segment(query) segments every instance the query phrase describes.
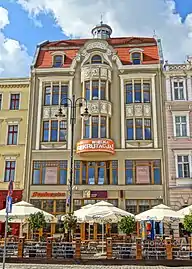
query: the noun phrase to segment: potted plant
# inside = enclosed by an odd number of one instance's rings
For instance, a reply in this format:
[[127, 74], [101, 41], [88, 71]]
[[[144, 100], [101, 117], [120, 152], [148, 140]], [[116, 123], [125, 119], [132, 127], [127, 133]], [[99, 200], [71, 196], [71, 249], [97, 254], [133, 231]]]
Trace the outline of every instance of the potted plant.
[[66, 245], [66, 258], [73, 258], [73, 248], [71, 243], [72, 241], [72, 236], [76, 229], [77, 225], [77, 218], [71, 213], [69, 213], [64, 216], [63, 221], [64, 227], [67, 232], [67, 236], [66, 241], [70, 243]]
[[[30, 214], [29, 219], [28, 217], [29, 228], [31, 229], [32, 233], [32, 240], [34, 237], [34, 232], [38, 230], [38, 232], [41, 228], [45, 227], [46, 223], [45, 217], [43, 213], [41, 212], [35, 212], [37, 213]], [[30, 248], [29, 251], [29, 257], [35, 257], [36, 255], [36, 246], [32, 246], [31, 250]]]
[[184, 220], [184, 229], [191, 234], [192, 237], [192, 210], [189, 215], [185, 215]]
[[134, 232], [135, 228], [135, 218], [132, 216], [126, 216], [122, 218], [121, 219], [118, 223], [118, 226], [121, 231], [126, 234], [127, 237], [130, 237], [133, 232]]

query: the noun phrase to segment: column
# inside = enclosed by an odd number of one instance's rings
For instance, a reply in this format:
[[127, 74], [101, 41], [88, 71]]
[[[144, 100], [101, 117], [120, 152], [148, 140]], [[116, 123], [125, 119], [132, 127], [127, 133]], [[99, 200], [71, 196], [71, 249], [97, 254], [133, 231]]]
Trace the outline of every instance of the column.
[[41, 119], [42, 103], [43, 87], [43, 83], [40, 79], [39, 81], [39, 91], [38, 106], [37, 120], [37, 124], [36, 129], [37, 127], [36, 136], [36, 144], [35, 149], [39, 151], [40, 145], [41, 136], [40, 138], [41, 132]]
[[122, 77], [120, 77], [120, 83], [121, 81], [120, 85], [121, 89], [120, 91], [121, 95], [121, 148], [124, 149], [125, 147], [125, 108], [124, 93], [124, 81]]
[[152, 78], [152, 92], [151, 90], [152, 94], [152, 107], [153, 123], [153, 134], [154, 144], [154, 148], [158, 148], [158, 141], [157, 126], [157, 116], [156, 109], [157, 111], [156, 100], [156, 94], [155, 79], [155, 74]]

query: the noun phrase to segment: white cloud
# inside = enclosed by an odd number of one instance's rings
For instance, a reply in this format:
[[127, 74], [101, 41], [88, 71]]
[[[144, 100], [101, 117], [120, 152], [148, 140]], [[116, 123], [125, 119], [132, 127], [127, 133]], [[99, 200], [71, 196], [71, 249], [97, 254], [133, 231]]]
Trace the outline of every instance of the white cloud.
[[22, 45], [16, 40], [12, 39], [9, 38], [4, 35], [3, 30], [9, 23], [8, 12], [5, 8], [0, 7], [0, 77], [18, 77], [25, 76], [29, 75], [29, 67], [32, 59], [28, 54], [26, 48]]
[[90, 31], [97, 21], [99, 22], [101, 13], [104, 13], [104, 21], [110, 24], [114, 30], [113, 37], [118, 36], [152, 36], [155, 29], [158, 36], [162, 39], [164, 51], [165, 59], [169, 59], [169, 61], [184, 61], [186, 56], [187, 55], [192, 53], [192, 14], [189, 14], [185, 21], [183, 22], [179, 14], [176, 13], [174, 0], [96, 0], [42, 0], [15, 0], [27, 11], [36, 18], [40, 13], [50, 13], [54, 16], [55, 21], [61, 28], [66, 35], [75, 37], [76, 36], [85, 37], [89, 36]]

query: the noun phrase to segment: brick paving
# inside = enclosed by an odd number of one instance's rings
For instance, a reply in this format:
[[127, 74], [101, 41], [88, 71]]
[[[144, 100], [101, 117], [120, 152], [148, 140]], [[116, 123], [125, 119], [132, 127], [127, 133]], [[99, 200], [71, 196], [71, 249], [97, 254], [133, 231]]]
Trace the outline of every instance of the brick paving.
[[[6, 264], [6, 269], [49, 269], [92, 269], [134, 269], [175, 269], [192, 269], [192, 266], [188, 267], [174, 267], [156, 266], [142, 266], [130, 265], [116, 266], [106, 265], [108, 266], [102, 265], [55, 265], [51, 264], [45, 265], [39, 265], [32, 264], [34, 265], [26, 264]], [[1, 268], [1, 263], [0, 266]]]

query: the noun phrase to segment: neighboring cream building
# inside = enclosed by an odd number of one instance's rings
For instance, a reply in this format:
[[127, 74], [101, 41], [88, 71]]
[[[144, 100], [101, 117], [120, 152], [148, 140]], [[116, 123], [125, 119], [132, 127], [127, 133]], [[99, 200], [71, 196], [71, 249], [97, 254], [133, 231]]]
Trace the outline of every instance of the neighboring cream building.
[[[73, 206], [74, 210], [88, 203], [94, 203], [99, 200], [104, 199], [135, 214], [146, 210], [163, 201], [167, 204], [166, 180], [164, 162], [164, 152], [162, 110], [161, 65], [157, 41], [153, 38], [132, 37], [114, 38], [110, 37], [112, 30], [108, 25], [102, 24], [93, 29], [93, 39], [64, 40], [52, 42], [48, 41], [38, 45], [32, 68], [29, 113], [29, 119], [32, 119], [29, 126], [27, 152], [24, 197], [39, 207], [56, 215], [61, 215], [67, 211], [68, 184], [69, 176], [71, 140], [71, 127], [69, 117], [69, 110], [65, 107], [66, 117], [61, 120], [55, 117], [62, 99], [67, 96], [71, 98], [73, 93], [77, 97], [85, 97], [88, 101], [88, 106], [91, 116], [87, 122], [80, 117], [80, 109], [77, 109], [77, 121], [75, 127]], [[101, 148], [97, 152], [94, 147]]]
[[0, 79], [0, 209], [5, 208], [8, 185], [9, 180], [12, 179], [14, 182], [13, 203], [14, 202], [21, 200], [24, 187], [25, 158], [26, 150], [27, 125], [28, 123], [28, 111], [29, 89], [29, 78], [23, 78], [13, 79]]
[[180, 64], [166, 64], [164, 73], [166, 85], [165, 90], [165, 102], [166, 124], [167, 132], [165, 132], [166, 136], [167, 152], [168, 153], [166, 162], [168, 166], [168, 184], [170, 205], [177, 210], [192, 204], [192, 60], [190, 57], [186, 63]]

